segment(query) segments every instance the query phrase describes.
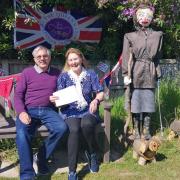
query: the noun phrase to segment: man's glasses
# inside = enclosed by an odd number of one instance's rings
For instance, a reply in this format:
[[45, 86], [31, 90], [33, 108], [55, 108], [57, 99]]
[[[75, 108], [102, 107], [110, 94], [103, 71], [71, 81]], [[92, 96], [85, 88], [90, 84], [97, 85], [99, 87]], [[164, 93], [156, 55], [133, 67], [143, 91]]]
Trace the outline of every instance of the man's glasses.
[[41, 58], [46, 59], [48, 59], [49, 56], [47, 55], [41, 55], [43, 56], [39, 56], [35, 57], [35, 59], [40, 60]]

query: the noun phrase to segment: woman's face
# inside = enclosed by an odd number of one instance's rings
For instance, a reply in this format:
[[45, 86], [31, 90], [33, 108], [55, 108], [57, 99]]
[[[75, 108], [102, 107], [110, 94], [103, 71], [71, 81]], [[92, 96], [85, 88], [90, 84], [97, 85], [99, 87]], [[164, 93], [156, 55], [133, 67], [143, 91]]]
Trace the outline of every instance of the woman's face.
[[150, 24], [153, 18], [153, 11], [149, 8], [145, 8], [147, 9], [138, 9], [136, 13], [137, 18], [137, 22], [142, 26], [144, 27], [148, 27]]
[[80, 74], [82, 70], [82, 58], [78, 55], [75, 53], [70, 53], [68, 56], [67, 60], [67, 64], [68, 64], [71, 70], [77, 74]]

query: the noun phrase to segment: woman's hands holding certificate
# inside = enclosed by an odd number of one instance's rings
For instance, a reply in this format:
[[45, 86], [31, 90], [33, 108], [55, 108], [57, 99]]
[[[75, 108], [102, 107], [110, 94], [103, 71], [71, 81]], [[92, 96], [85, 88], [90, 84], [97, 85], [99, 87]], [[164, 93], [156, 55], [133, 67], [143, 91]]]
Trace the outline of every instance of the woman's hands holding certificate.
[[55, 103], [55, 101], [59, 99], [59, 98], [60, 97], [56, 96], [53, 95], [49, 97], [50, 102]]

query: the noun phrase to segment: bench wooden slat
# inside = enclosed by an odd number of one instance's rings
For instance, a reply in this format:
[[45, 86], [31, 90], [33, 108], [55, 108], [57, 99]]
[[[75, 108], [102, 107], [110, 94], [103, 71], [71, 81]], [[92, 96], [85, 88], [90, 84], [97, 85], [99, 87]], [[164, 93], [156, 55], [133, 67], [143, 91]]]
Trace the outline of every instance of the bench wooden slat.
[[[5, 118], [0, 112], [0, 139], [13, 138], [17, 137], [16, 136], [16, 130], [15, 123], [14, 119], [10, 118]], [[47, 128], [44, 126], [42, 126], [38, 128], [38, 132], [36, 132], [42, 136], [47, 136], [48, 134]]]
[[[14, 127], [10, 128], [5, 128], [4, 130], [0, 129], [0, 139], [4, 139], [15, 138], [16, 136], [16, 128]], [[40, 127], [37, 132], [37, 134], [44, 137], [44, 136], [48, 136], [49, 132], [47, 130], [45, 126], [41, 126], [41, 130]]]

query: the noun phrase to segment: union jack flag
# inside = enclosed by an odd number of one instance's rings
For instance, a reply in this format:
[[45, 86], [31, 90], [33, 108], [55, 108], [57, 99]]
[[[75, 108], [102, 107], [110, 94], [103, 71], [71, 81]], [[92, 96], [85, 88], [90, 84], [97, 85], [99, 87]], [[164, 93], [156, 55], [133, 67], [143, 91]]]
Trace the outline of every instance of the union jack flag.
[[122, 53], [119, 57], [118, 61], [111, 71], [106, 74], [100, 79], [100, 83], [103, 84], [104, 81], [107, 87], [109, 87], [110, 86], [112, 81], [111, 82], [112, 78], [111, 80], [113, 74], [115, 74], [118, 79], [118, 73], [121, 67], [122, 63]]
[[22, 6], [23, 0], [14, 0], [14, 4], [16, 15], [16, 19], [14, 31], [14, 47], [18, 49], [24, 49], [33, 48], [38, 45], [42, 45], [48, 48], [60, 48], [66, 45], [71, 43], [73, 41], [77, 41], [91, 43], [98, 43], [101, 38], [102, 26], [102, 22], [98, 16], [86, 16], [80, 12], [76, 10], [66, 10], [61, 7], [44, 7], [40, 9], [34, 9], [28, 5]]

